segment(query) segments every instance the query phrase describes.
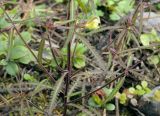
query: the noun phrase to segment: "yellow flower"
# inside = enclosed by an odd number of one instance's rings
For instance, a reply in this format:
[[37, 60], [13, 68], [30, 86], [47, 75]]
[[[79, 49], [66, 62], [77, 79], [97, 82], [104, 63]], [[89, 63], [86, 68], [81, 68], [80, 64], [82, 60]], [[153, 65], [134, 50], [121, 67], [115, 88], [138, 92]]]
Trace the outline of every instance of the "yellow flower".
[[160, 90], [156, 90], [154, 94], [153, 99], [156, 101], [160, 101]]
[[86, 22], [85, 27], [87, 29], [92, 30], [100, 28], [99, 27], [100, 22], [100, 18], [98, 17], [92, 17], [91, 19]]

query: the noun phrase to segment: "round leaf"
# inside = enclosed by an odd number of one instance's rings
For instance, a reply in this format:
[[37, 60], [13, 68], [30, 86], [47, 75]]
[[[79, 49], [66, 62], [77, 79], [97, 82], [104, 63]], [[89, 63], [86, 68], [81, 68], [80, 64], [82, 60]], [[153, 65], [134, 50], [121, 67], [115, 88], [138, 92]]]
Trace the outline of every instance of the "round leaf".
[[95, 103], [92, 97], [88, 100], [88, 102], [89, 106], [96, 107], [101, 107]]
[[139, 84], [138, 86], [137, 84], [136, 89], [141, 90], [142, 90], [142, 88]]
[[154, 55], [148, 58], [148, 59], [151, 64], [153, 64], [157, 65], [159, 63], [160, 59], [158, 55]]
[[105, 104], [107, 105], [105, 106], [107, 110], [111, 111], [115, 110], [115, 105], [110, 103], [107, 103], [109, 104]]
[[8, 62], [5, 68], [8, 74], [15, 76], [18, 72], [19, 71], [18, 66], [16, 63], [12, 62]]
[[150, 44], [151, 39], [149, 34], [142, 34], [140, 37], [140, 39], [143, 45], [146, 46]]
[[28, 51], [27, 53], [28, 54], [18, 59], [18, 61], [24, 64], [27, 64], [31, 62], [31, 61], [35, 61], [35, 59], [32, 54]]
[[28, 50], [26, 47], [22, 46], [17, 46], [13, 47], [13, 49], [11, 51], [10, 59], [14, 59], [12, 60], [18, 59], [25, 56], [27, 54], [27, 50]]
[[146, 88], [148, 85], [149, 84], [145, 81], [142, 81], [141, 84], [143, 88]]
[[[21, 31], [21, 35], [27, 44], [28, 43], [30, 42], [32, 38], [31, 37], [31, 33], [26, 31], [22, 32]], [[15, 38], [14, 44], [17, 45], [24, 45], [24, 43], [20, 38], [17, 34], [17, 36]]]
[[133, 94], [134, 94], [136, 90], [134, 89], [136, 88], [130, 87], [129, 90], [130, 93]]

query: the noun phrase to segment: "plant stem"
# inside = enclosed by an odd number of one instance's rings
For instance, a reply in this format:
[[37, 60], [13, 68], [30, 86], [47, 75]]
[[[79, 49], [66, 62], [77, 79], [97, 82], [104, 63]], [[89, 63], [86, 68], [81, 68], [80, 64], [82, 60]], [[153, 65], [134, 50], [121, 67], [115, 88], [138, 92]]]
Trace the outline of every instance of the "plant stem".
[[[71, 42], [74, 36], [75, 28], [75, 22], [72, 22], [68, 24], [68, 27], [71, 27], [70, 31], [69, 29], [67, 33], [68, 35], [66, 36], [68, 36], [66, 41], [67, 45], [67, 67], [68, 73], [65, 79], [66, 87], [65, 86], [64, 101], [64, 109], [63, 116], [66, 116], [68, 107], [67, 102], [68, 98], [67, 100], [68, 89], [70, 81], [71, 75], [72, 66], [71, 57], [72, 57], [71, 50]], [[69, 1], [68, 10], [69, 8], [68, 13], [68, 20], [74, 20], [75, 16], [75, 10], [74, 6], [75, 8], [74, 0], [71, 0]]]
[[67, 52], [67, 60], [68, 58], [67, 63], [67, 67], [68, 73], [65, 79], [66, 85], [65, 90], [64, 103], [64, 112], [63, 116], [66, 116], [68, 106], [67, 103], [67, 99], [68, 89], [70, 81], [71, 73], [71, 42], [68, 43]]

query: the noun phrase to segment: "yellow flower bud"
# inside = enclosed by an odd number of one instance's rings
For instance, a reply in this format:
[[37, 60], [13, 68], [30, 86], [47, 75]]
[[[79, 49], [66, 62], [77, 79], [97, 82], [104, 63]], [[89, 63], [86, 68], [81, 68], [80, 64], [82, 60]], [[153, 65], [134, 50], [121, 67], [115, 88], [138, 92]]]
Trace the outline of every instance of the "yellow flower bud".
[[100, 22], [100, 18], [98, 17], [93, 17], [88, 21], [86, 22], [85, 27], [87, 29], [92, 30], [100, 28], [99, 27]]

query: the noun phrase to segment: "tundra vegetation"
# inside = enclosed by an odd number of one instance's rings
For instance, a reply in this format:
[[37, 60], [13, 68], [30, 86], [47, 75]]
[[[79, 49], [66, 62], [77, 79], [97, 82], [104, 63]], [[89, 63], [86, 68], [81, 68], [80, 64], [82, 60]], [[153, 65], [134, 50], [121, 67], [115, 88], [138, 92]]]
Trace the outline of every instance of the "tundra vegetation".
[[[0, 3], [0, 115], [3, 116], [87, 116], [104, 116], [108, 115], [125, 116], [145, 115], [149, 116], [154, 115], [160, 115], [156, 109], [160, 109], [160, 91], [158, 86], [160, 82], [160, 1], [158, 0], [69, 0], [1, 0]], [[145, 99], [151, 101], [154, 109], [150, 111], [146, 111], [143, 107]]]

